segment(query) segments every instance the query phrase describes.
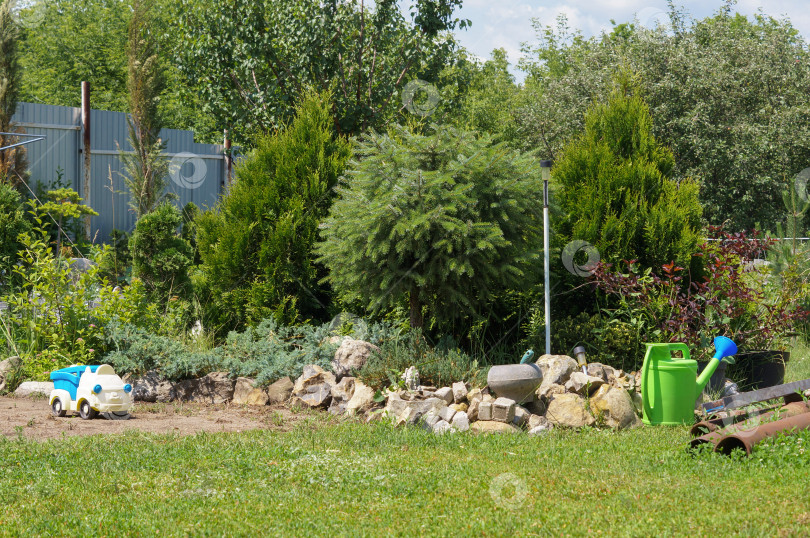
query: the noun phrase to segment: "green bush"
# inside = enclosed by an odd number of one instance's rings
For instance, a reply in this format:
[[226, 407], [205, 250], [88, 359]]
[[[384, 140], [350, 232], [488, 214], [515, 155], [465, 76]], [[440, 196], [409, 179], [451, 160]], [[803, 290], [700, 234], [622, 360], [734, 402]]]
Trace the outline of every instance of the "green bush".
[[477, 386], [484, 386], [486, 382], [486, 371], [479, 366], [478, 362], [459, 349], [441, 346], [433, 347], [429, 345], [419, 331], [413, 331], [403, 337], [382, 342], [380, 351], [373, 354], [357, 374], [364, 383], [374, 388], [379, 389], [398, 384], [401, 374], [410, 366], [415, 366], [419, 372], [421, 384], [439, 387], [448, 386], [454, 382], [465, 381]]
[[688, 179], [677, 183], [671, 178], [675, 164], [673, 153], [652, 136], [652, 121], [648, 107], [638, 94], [638, 87], [625, 75], [620, 75], [618, 85], [605, 102], [596, 104], [586, 113], [584, 133], [564, 148], [562, 157], [554, 166], [553, 179], [561, 185], [561, 205], [566, 216], [558, 225], [557, 240], [561, 246], [573, 240], [583, 240], [595, 245], [603, 261], [638, 260], [643, 267], [653, 267], [655, 271], [667, 262], [687, 263], [699, 244], [702, 211], [698, 198], [698, 185]]
[[141, 280], [150, 296], [158, 303], [164, 305], [174, 296], [183, 297], [190, 291], [188, 269], [192, 262], [193, 256], [191, 248], [187, 241], [178, 236], [177, 232], [182, 220], [179, 210], [166, 201], [153, 211], [141, 217], [138, 221], [129, 243], [129, 247], [132, 255], [133, 275]]
[[9, 285], [13, 279], [13, 269], [18, 259], [18, 253], [23, 247], [19, 239], [20, 234], [31, 231], [31, 224], [26, 215], [25, 209], [20, 196], [16, 189], [5, 183], [0, 183], [0, 285], [5, 286]]
[[269, 318], [288, 324], [304, 319], [324, 319], [329, 315], [330, 291], [320, 281], [325, 275], [323, 268], [315, 263], [311, 250], [316, 238], [319, 224], [329, 209], [333, 196], [333, 189], [351, 153], [348, 142], [334, 134], [328, 99], [310, 95], [300, 106], [292, 123], [281, 132], [259, 137], [255, 148], [236, 169], [236, 177], [230, 189], [213, 210], [202, 213], [196, 220], [196, 236], [205, 284], [211, 297], [207, 325], [219, 327], [223, 330], [234, 329]]

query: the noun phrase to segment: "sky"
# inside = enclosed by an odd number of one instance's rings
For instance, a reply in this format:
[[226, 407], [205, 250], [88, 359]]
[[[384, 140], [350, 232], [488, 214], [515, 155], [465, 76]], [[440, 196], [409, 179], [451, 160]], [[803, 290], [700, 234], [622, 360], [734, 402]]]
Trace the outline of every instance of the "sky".
[[[611, 18], [618, 23], [630, 21], [637, 17], [641, 24], [655, 26], [657, 20], [668, 21], [668, 8], [665, 0], [568, 0], [464, 0], [462, 8], [456, 12], [456, 16], [473, 22], [470, 29], [456, 31], [460, 43], [471, 52], [482, 59], [487, 59], [494, 48], [505, 48], [511, 63], [516, 64], [521, 55], [520, 48], [523, 42], [537, 43], [531, 20], [536, 17], [545, 25], [554, 25], [558, 14], [566, 13], [571, 29], [580, 29], [586, 37], [598, 35], [604, 30], [611, 30]], [[734, 8], [737, 12], [751, 16], [761, 11], [776, 18], [787, 17], [806, 39], [810, 41], [810, 11], [806, 0], [739, 0]], [[675, 2], [694, 18], [704, 18], [716, 12], [724, 3], [719, 0], [683, 0]], [[513, 70], [519, 82], [524, 77]]]

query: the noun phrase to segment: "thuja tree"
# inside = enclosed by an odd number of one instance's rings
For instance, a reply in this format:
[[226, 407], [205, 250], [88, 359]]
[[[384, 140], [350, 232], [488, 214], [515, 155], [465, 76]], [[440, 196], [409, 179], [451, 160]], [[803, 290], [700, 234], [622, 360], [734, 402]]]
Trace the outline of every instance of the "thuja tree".
[[[11, 0], [4, 0], [0, 5], [0, 132], [15, 132], [16, 129], [11, 120], [15, 112], [20, 91], [22, 73], [19, 65], [17, 40], [19, 36], [18, 28], [11, 15]], [[25, 172], [27, 165], [24, 148], [20, 146], [0, 151], [0, 181], [8, 182], [14, 185], [18, 185], [26, 180]], [[15, 136], [0, 135], [0, 148], [18, 141]]]
[[130, 21], [127, 49], [127, 87], [130, 114], [128, 118], [129, 141], [134, 153], [120, 153], [126, 173], [124, 180], [130, 192], [130, 206], [138, 218], [151, 211], [167, 198], [166, 187], [169, 170], [169, 161], [163, 153], [165, 143], [158, 137], [161, 126], [158, 110], [158, 100], [165, 86], [165, 78], [156, 50], [156, 37], [152, 33], [152, 0], [134, 0], [133, 13]]
[[310, 94], [297, 109], [295, 120], [281, 132], [257, 137], [254, 148], [237, 167], [235, 179], [229, 191], [212, 210], [202, 213], [195, 221], [196, 238], [205, 285], [210, 294], [209, 324], [224, 330], [268, 318], [284, 323], [291, 323], [302, 317], [306, 319], [324, 317], [330, 300], [328, 289], [318, 282], [324, 277], [323, 268], [316, 264], [311, 250], [315, 241], [319, 222], [326, 216], [333, 197], [332, 191], [344, 169], [350, 155], [350, 143], [334, 134], [329, 98]]
[[559, 241], [584, 240], [596, 246], [603, 260], [638, 260], [643, 266], [657, 268], [672, 260], [687, 263], [698, 245], [701, 216], [697, 184], [685, 179], [678, 184], [671, 178], [675, 162], [672, 152], [653, 138], [650, 112], [634, 86], [630, 76], [620, 75], [618, 83], [606, 101], [594, 105], [585, 116], [585, 132], [568, 145], [553, 170], [554, 180], [560, 184], [560, 202], [565, 216], [557, 227]]
[[422, 327], [426, 314], [440, 322], [473, 312], [504, 287], [521, 281], [525, 264], [537, 251], [538, 222], [538, 172], [533, 158], [467, 132], [434, 126], [431, 135], [414, 134], [403, 128], [394, 128], [387, 134], [372, 133], [357, 146], [356, 157], [326, 221], [317, 250], [329, 271], [328, 280], [345, 301], [358, 300], [374, 313], [408, 298], [411, 327]]

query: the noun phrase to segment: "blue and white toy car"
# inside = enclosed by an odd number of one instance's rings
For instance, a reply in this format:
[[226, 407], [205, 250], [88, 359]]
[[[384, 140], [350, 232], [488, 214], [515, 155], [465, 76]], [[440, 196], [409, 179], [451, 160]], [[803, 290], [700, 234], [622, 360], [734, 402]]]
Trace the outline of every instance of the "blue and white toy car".
[[82, 419], [91, 419], [101, 412], [107, 419], [124, 420], [129, 418], [129, 411], [133, 402], [131, 385], [124, 383], [111, 366], [110, 365], [72, 366], [51, 372], [50, 377], [55, 384], [49, 399], [53, 415], [57, 417], [64, 417], [68, 411], [77, 411]]

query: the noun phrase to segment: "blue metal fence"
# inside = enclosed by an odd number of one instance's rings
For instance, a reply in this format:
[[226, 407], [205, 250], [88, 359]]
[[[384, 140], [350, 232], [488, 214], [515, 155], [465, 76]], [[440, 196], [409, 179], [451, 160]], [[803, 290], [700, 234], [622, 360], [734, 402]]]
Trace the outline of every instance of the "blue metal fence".
[[[122, 177], [123, 169], [118, 150], [132, 151], [128, 138], [126, 113], [91, 110], [90, 135], [91, 175], [89, 196], [83, 190], [82, 128], [80, 108], [27, 103], [19, 103], [13, 121], [28, 134], [46, 134], [46, 140], [26, 145], [32, 189], [39, 182], [46, 187], [53, 184], [57, 177], [57, 170], [61, 168], [64, 173], [63, 181], [77, 191], [99, 215], [91, 219], [91, 237], [97, 242], [107, 241], [113, 228], [132, 232], [136, 218], [128, 205], [130, 196]], [[159, 135], [166, 144], [166, 154], [172, 161], [168, 190], [177, 194], [175, 204], [182, 208], [187, 202], [193, 202], [203, 209], [214, 205], [224, 188], [226, 175], [224, 145], [195, 143], [192, 132], [173, 129], [162, 129]]]

